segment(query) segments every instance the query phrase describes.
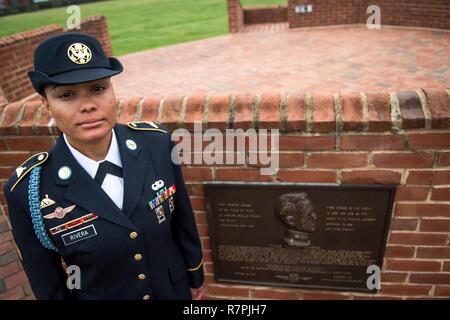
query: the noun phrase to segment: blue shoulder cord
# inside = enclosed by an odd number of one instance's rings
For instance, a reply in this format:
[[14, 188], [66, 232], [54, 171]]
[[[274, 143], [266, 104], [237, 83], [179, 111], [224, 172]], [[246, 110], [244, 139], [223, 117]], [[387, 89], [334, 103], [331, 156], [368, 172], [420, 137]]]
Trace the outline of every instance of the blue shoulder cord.
[[28, 196], [30, 212], [34, 230], [37, 237], [43, 246], [48, 249], [58, 252], [57, 248], [55, 246], [50, 239], [45, 229], [40, 209], [39, 192], [40, 175], [41, 167], [35, 167], [31, 172], [29, 181], [28, 190]]

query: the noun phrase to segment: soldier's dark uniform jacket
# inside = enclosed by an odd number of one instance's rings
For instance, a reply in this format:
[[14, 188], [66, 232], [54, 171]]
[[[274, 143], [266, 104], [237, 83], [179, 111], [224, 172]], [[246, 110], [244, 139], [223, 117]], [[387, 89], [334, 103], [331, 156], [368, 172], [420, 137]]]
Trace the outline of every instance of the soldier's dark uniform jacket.
[[[33, 291], [38, 299], [191, 299], [190, 287], [196, 288], [201, 286], [203, 282], [202, 251], [191, 206], [179, 166], [171, 161], [173, 143], [164, 127], [151, 123], [130, 123], [126, 125], [117, 124], [114, 128], [123, 165], [124, 190], [123, 209], [119, 209], [106, 193], [78, 163], [71, 153], [61, 135], [52, 151], [37, 154], [20, 166], [3, 188], [7, 199], [14, 238]], [[61, 257], [67, 266], [75, 265], [80, 268], [81, 288], [69, 290], [66, 284], [67, 275], [61, 264]]]

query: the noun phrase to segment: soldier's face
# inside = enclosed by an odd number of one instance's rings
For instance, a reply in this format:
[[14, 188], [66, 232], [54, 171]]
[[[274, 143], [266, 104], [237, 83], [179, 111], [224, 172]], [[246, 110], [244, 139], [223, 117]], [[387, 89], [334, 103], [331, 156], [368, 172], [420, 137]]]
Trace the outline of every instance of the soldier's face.
[[111, 130], [116, 123], [117, 115], [117, 107], [116, 100], [112, 84], [109, 78], [97, 80], [74, 85], [62, 86], [49, 85], [45, 87], [46, 98], [43, 101], [60, 130], [65, 133], [72, 142], [77, 143], [84, 143], [97, 142], [109, 136]]

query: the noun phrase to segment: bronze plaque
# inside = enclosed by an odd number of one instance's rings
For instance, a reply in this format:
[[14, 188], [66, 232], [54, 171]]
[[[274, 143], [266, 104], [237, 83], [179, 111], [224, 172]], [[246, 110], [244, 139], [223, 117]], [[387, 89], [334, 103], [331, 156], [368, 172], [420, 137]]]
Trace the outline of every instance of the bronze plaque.
[[284, 286], [370, 292], [376, 292], [376, 289], [368, 289], [366, 282], [371, 273], [367, 271], [368, 266], [375, 265], [381, 268], [388, 229], [395, 193], [395, 185], [351, 185], [321, 184], [226, 182], [204, 182], [206, 195], [215, 275], [216, 281], [275, 286]]

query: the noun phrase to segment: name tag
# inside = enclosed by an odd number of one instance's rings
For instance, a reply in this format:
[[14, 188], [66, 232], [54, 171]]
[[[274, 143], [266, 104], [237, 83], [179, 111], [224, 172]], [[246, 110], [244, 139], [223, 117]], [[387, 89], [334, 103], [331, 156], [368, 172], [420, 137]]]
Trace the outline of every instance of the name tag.
[[97, 235], [96, 229], [95, 229], [94, 225], [90, 225], [82, 228], [62, 235], [62, 239], [65, 245], [67, 246], [77, 242], [82, 241]]

